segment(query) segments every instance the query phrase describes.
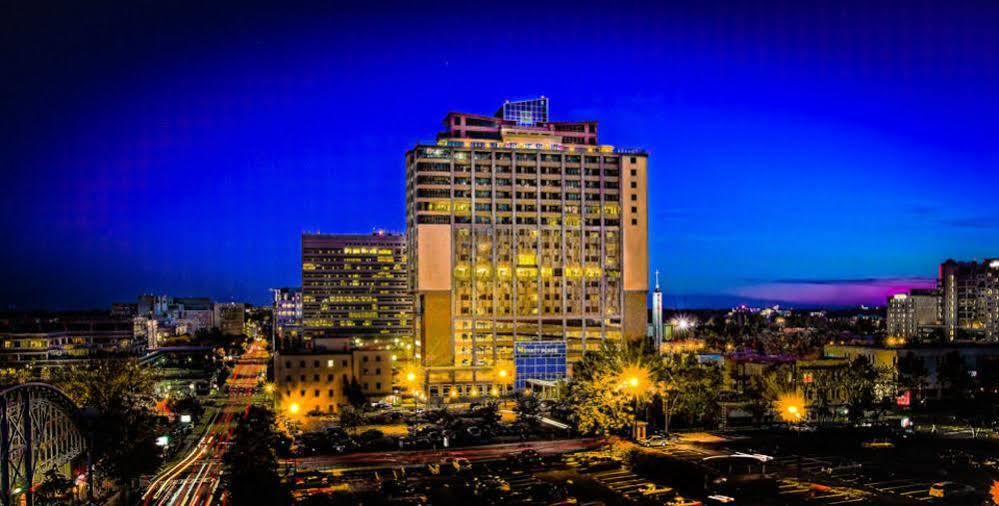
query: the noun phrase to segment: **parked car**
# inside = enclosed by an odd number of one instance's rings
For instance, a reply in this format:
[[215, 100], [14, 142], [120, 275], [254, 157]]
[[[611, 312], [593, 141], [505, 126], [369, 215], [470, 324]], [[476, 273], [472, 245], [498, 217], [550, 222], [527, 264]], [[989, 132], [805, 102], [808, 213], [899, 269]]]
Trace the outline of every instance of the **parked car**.
[[658, 435], [654, 435], [642, 441], [642, 445], [648, 447], [663, 447], [667, 446], [669, 442], [669, 438], [662, 436]]
[[945, 481], [932, 484], [929, 490], [929, 495], [932, 497], [946, 499], [973, 498], [977, 491], [969, 485], [951, 481]]

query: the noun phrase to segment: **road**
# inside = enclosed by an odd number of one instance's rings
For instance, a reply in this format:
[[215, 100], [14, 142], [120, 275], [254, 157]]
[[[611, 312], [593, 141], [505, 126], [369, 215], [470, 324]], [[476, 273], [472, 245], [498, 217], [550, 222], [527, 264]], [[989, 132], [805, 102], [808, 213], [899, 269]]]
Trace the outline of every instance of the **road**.
[[354, 453], [341, 455], [311, 457], [282, 461], [282, 466], [291, 466], [299, 470], [334, 470], [349, 471], [363, 469], [373, 469], [420, 465], [430, 462], [438, 462], [443, 456], [464, 457], [472, 461], [480, 461], [497, 460], [526, 449], [532, 449], [543, 455], [558, 454], [593, 448], [600, 444], [600, 440], [594, 438], [546, 441], [532, 441], [520, 443], [499, 444], [471, 447], [464, 447], [447, 450], [433, 450]]
[[253, 392], [258, 382], [258, 377], [265, 372], [269, 355], [260, 342], [255, 341], [237, 361], [231, 376], [228, 380], [229, 394], [222, 409], [214, 414], [200, 440], [183, 459], [163, 471], [153, 479], [143, 496], [143, 505], [192, 506], [212, 504], [219, 486], [222, 472], [222, 457], [236, 420], [246, 412], [252, 402]]

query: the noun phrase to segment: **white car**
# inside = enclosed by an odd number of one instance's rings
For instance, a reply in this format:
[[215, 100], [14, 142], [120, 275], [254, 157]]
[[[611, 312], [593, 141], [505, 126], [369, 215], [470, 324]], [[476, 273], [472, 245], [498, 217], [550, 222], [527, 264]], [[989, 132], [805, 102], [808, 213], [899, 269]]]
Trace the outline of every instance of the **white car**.
[[652, 436], [646, 439], [642, 442], [643, 446], [650, 447], [663, 447], [667, 446], [669, 441], [667, 437], [661, 436], [655, 435], [657, 436]]

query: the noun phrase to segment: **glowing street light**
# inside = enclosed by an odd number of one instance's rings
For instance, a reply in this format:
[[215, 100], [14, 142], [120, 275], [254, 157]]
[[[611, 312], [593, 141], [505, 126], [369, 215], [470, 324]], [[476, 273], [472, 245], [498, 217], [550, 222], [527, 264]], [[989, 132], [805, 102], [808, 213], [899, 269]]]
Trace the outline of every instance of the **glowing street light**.
[[671, 320], [671, 323], [675, 329], [681, 332], [684, 332], [693, 328], [696, 324], [695, 320], [691, 317], [684, 315], [679, 315]]
[[620, 375], [620, 387], [630, 395], [638, 398], [647, 392], [651, 386], [650, 372], [647, 368], [636, 364], [624, 368]]
[[494, 383], [501, 385], [508, 385], [513, 383], [515, 376], [514, 368], [512, 363], [502, 362], [494, 365], [492, 373]]
[[289, 407], [289, 412], [290, 414], [295, 415], [300, 411], [300, 405], [296, 403], [291, 403]]
[[776, 402], [776, 406], [778, 413], [782, 420], [789, 423], [798, 422], [805, 418], [806, 414], [805, 401], [803, 397], [800, 393], [792, 392], [779, 395]]
[[405, 388], [411, 390], [420, 390], [423, 382], [423, 373], [417, 365], [413, 364], [408, 364], [400, 371], [400, 375], [399, 377], [404, 384]]

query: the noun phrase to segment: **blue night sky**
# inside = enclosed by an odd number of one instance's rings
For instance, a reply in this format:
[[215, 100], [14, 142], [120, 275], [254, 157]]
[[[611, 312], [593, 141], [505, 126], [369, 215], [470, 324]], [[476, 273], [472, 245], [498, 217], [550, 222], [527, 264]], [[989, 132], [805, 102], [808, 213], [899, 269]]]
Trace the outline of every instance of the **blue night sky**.
[[726, 305], [741, 298], [816, 304], [878, 303], [887, 291], [927, 284], [942, 259], [999, 256], [999, 7], [989, 2], [697, 2], [670, 4], [499, 3], [479, 12], [468, 2], [338, 6], [330, 2], [295, 8], [258, 2], [123, 2], [113, 9], [84, 3], [8, 2], [4, 8], [0, 162], [4, 176], [1, 307], [97, 308], [147, 291], [263, 303], [271, 286], [299, 285], [299, 234], [304, 231], [357, 232], [404, 229], [404, 152], [417, 141], [432, 139], [449, 109], [492, 114], [505, 97], [550, 96], [554, 119], [599, 119], [602, 142], [650, 150], [650, 255], [666, 286], [667, 306]]

